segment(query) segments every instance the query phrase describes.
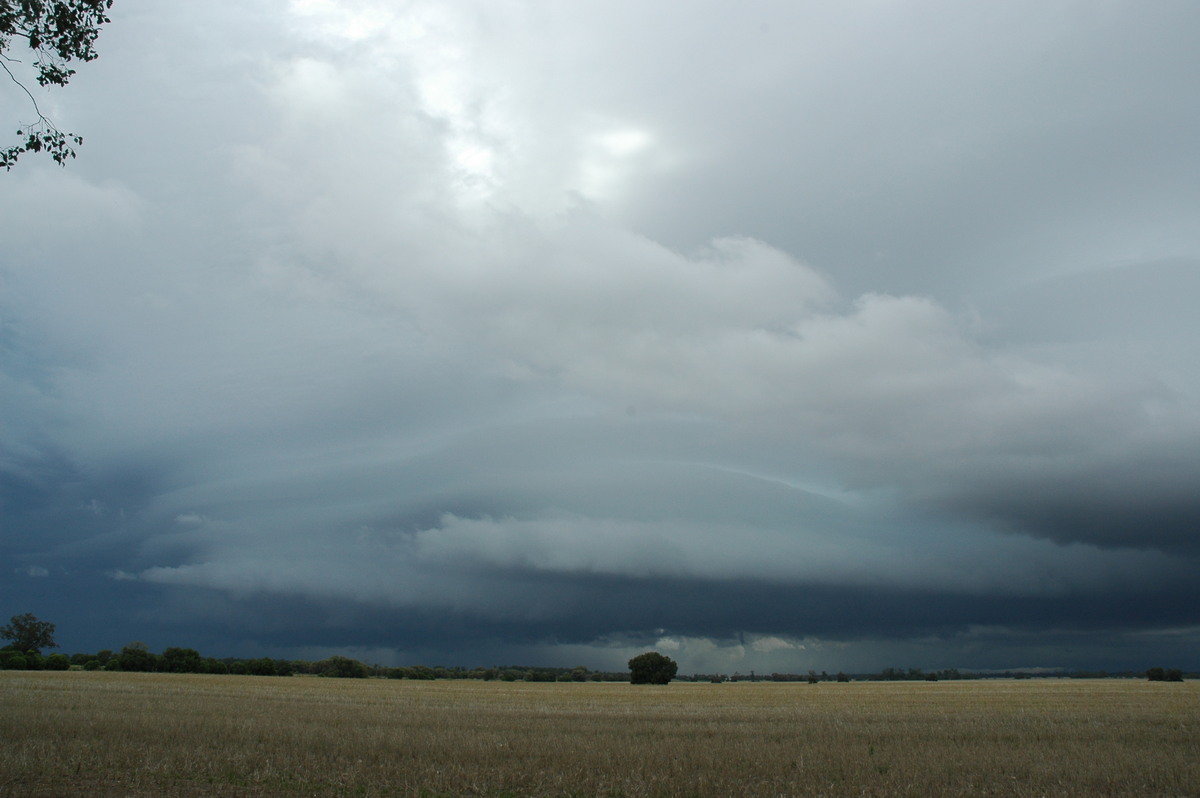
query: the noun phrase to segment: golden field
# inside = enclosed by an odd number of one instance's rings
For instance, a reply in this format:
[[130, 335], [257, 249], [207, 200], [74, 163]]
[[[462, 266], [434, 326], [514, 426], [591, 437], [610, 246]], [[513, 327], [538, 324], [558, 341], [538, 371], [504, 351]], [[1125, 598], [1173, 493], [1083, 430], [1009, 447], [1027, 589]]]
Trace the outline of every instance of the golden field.
[[21, 796], [832, 796], [1200, 796], [1200, 682], [1169, 683], [1123, 680], [1053, 680], [819, 684], [788, 683], [672, 684], [664, 687], [597, 683], [438, 682], [86, 672], [0, 672], [0, 796]]

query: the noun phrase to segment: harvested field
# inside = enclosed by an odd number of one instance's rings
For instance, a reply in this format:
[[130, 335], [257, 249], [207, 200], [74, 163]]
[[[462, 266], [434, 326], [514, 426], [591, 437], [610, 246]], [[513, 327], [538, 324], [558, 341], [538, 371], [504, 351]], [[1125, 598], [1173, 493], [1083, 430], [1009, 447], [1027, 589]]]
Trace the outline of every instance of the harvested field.
[[676, 796], [1200, 796], [1200, 684], [1109, 680], [1055, 680], [818, 684], [673, 684], [663, 687], [594, 683], [433, 682], [78, 672], [0, 672], [0, 795], [9, 796]]

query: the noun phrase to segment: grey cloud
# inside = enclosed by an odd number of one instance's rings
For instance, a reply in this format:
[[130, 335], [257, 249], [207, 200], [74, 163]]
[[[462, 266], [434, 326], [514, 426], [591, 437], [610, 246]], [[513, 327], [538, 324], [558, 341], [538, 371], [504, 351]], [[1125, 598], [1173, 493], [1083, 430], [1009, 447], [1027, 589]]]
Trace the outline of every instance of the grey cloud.
[[920, 665], [1136, 664], [1139, 639], [1178, 654], [1195, 638], [1197, 387], [1189, 302], [1197, 282], [1196, 112], [1178, 93], [1197, 72], [1192, 7], [1016, 3], [994, 8], [770, 3], [734, 13], [720, 3], [524, 5], [260, 2], [169, 8], [127, 0], [103, 40], [103, 55], [62, 99], [63, 123], [89, 136], [79, 161], [63, 171], [33, 165], [4, 177], [5, 252], [0, 257], [0, 552], [24, 577], [0, 586], [4, 601], [54, 611], [61, 628], [96, 647], [106, 607], [132, 639], [250, 651], [363, 651], [396, 657], [594, 657], [616, 667], [638, 645], [672, 646], [698, 668]]

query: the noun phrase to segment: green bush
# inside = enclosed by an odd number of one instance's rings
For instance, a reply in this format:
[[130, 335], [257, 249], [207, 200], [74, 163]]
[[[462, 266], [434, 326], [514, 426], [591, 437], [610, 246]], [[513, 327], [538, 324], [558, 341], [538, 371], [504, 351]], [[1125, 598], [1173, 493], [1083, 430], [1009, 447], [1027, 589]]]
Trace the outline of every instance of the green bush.
[[44, 670], [61, 671], [65, 671], [69, 670], [71, 665], [69, 657], [61, 653], [54, 653], [45, 658], [44, 665]]

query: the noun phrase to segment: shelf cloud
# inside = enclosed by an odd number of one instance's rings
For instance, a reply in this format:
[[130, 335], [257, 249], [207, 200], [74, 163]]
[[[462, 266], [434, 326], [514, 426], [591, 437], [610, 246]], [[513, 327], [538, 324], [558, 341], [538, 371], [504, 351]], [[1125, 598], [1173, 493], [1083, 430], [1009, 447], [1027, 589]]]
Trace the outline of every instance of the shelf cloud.
[[1200, 554], [1200, 331], [1189, 306], [1200, 289], [1200, 109], [1186, 99], [1200, 72], [1193, 41], [1200, 10], [1186, 5], [769, 3], [738, 11], [718, 3], [519, 3], [274, 0], [175, 7], [121, 0], [97, 44], [102, 57], [39, 103], [88, 142], [66, 169], [28, 159], [2, 178], [0, 277], [0, 596], [6, 606], [53, 620], [66, 649], [186, 645], [213, 655], [301, 656], [333, 651], [400, 664], [542, 663], [620, 669], [631, 654], [657, 646], [690, 671], [1193, 667], [1200, 627], [1195, 574]]

